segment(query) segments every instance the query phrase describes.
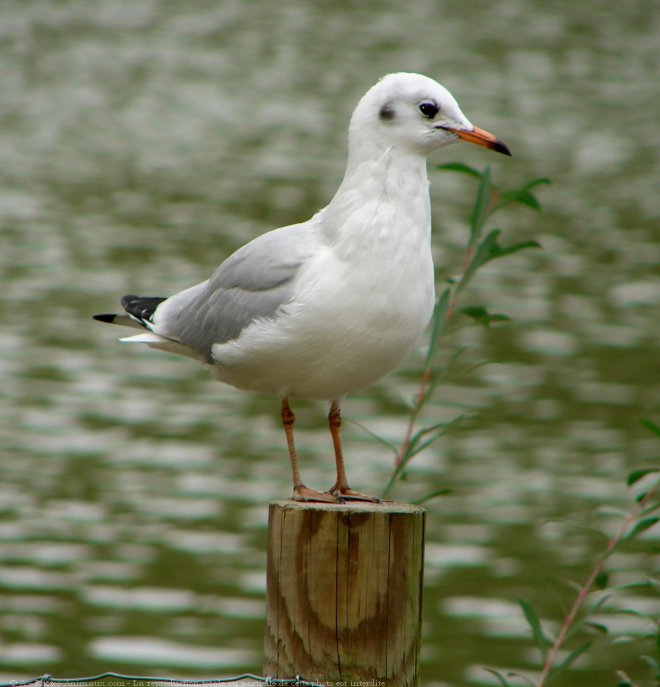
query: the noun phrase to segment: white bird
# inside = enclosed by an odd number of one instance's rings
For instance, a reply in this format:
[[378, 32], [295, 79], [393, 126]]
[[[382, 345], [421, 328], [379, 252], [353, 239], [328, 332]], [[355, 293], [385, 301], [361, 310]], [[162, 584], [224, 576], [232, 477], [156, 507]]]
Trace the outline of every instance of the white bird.
[[[127, 314], [96, 315], [94, 319], [143, 329], [142, 334], [120, 339], [191, 357], [207, 365], [216, 379], [239, 388], [275, 394], [281, 397], [281, 416], [286, 435], [293, 479], [294, 500], [335, 502], [347, 499], [379, 500], [351, 489], [347, 480], [340, 439], [340, 403], [347, 394], [374, 382], [400, 364], [424, 332], [434, 309], [434, 274], [430, 242], [431, 222], [426, 157], [435, 150], [461, 139], [510, 155], [508, 148], [491, 134], [470, 124], [451, 94], [433, 79], [414, 73], [394, 73], [381, 78], [360, 100], [350, 120], [347, 168], [342, 183], [330, 203], [305, 222], [276, 229], [253, 239], [225, 260], [207, 280], [167, 298], [126, 295], [120, 300]], [[336, 481], [327, 493], [308, 488], [301, 479], [293, 434], [294, 417], [288, 398], [329, 400], [328, 420], [335, 453]]]

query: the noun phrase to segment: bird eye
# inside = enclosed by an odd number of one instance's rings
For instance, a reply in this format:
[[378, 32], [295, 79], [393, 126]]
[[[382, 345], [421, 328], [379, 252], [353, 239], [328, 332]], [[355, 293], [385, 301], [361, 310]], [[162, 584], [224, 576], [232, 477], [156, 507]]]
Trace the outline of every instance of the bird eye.
[[432, 119], [438, 113], [439, 109], [437, 105], [433, 102], [429, 101], [425, 101], [420, 103], [418, 107], [419, 111], [426, 117]]

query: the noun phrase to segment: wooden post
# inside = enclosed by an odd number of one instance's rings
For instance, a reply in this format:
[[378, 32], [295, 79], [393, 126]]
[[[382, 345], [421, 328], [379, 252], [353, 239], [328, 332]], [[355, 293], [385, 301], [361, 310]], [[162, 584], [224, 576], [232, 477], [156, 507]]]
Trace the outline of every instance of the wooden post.
[[375, 687], [417, 687], [419, 683], [418, 659], [420, 647], [424, 528], [424, 508], [389, 501], [379, 504], [356, 502], [349, 505], [279, 501], [270, 504], [269, 517], [267, 571], [267, 601], [264, 673], [275, 678], [291, 678], [299, 675], [308, 680], [333, 685], [367, 685]]

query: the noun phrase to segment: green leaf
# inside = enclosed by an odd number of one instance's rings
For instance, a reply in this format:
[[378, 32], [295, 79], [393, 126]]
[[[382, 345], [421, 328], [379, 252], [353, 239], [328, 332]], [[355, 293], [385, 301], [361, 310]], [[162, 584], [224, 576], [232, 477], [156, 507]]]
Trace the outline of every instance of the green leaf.
[[442, 488], [434, 491], [412, 502], [417, 505], [425, 503], [434, 498], [442, 496], [447, 496], [452, 494], [453, 490], [449, 488]]
[[[660, 484], [660, 480], [648, 489], [637, 494], [635, 497], [636, 502], [641, 504], [643, 502], [645, 503], [650, 500], [650, 497], [655, 495], [656, 490]], [[648, 505], [644, 505], [643, 511], [640, 511], [639, 515], [644, 515], [653, 511], [660, 507], [660, 501], [657, 501]]]
[[497, 243], [497, 239], [502, 230], [493, 228], [488, 234], [479, 244], [457, 288], [459, 291], [466, 287], [478, 269], [489, 260], [493, 248]]
[[473, 248], [480, 239], [484, 224], [487, 217], [492, 195], [492, 186], [490, 182], [490, 168], [487, 166], [482, 174], [480, 183], [470, 220], [470, 236], [468, 244], [468, 249]]
[[656, 516], [650, 516], [638, 520], [630, 530], [626, 533], [622, 539], [622, 541], [630, 541], [646, 530], [651, 528], [660, 522], [660, 517]]
[[432, 393], [447, 376], [451, 372], [454, 370], [457, 362], [465, 352], [469, 350], [470, 346], [465, 346], [456, 350], [444, 366], [440, 370], [437, 374], [432, 374], [429, 381], [428, 390], [429, 391], [428, 398], [430, 398]]
[[625, 520], [628, 515], [628, 511], [618, 508], [613, 507], [608, 505], [602, 505], [595, 508], [594, 514], [600, 517], [607, 517], [609, 518], [614, 517], [621, 520]]
[[457, 310], [471, 318], [477, 323], [487, 328], [493, 323], [496, 322], [510, 321], [512, 319], [506, 315], [499, 313], [489, 313], [487, 309], [481, 306], [467, 306]]
[[437, 302], [434, 309], [430, 339], [424, 365], [425, 369], [429, 366], [431, 360], [436, 350], [437, 344], [443, 333], [446, 324], [451, 292], [451, 288], [447, 287], [443, 292]]
[[[405, 469], [413, 457], [444, 434], [451, 428], [462, 421], [463, 419], [473, 417], [469, 415], [460, 415], [445, 423], [440, 423], [418, 430], [411, 439], [400, 461], [391, 474], [383, 492], [383, 497], [388, 495], [397, 479], [405, 479]], [[431, 432], [440, 426], [442, 429], [424, 442], [419, 443], [421, 438], [426, 434]]]
[[409, 460], [423, 451], [428, 447], [434, 443], [441, 437], [447, 433], [446, 429], [436, 432], [427, 439], [420, 443], [415, 445], [410, 451]]
[[644, 477], [649, 474], [653, 473], [660, 472], [660, 468], [656, 467], [651, 467], [649, 468], [643, 468], [637, 469], [631, 472], [627, 477], [627, 486], [631, 486]]
[[532, 606], [523, 599], [518, 599], [519, 604], [531, 629], [533, 638], [536, 645], [544, 657], [548, 648], [552, 643], [546, 636], [544, 632], [539, 618]]
[[[660, 499], [658, 502], [652, 503], [645, 507], [640, 510], [639, 515], [644, 516], [653, 512], [656, 510], [660, 509]], [[643, 499], [643, 494], [642, 497]]]
[[535, 187], [539, 185], [544, 185], [552, 183], [550, 179], [546, 177], [541, 177], [530, 181], [525, 184], [521, 187], [521, 190], [527, 191], [530, 189]]
[[621, 671], [617, 671], [616, 675], [617, 679], [616, 687], [635, 687], [634, 683], [630, 679], [626, 674]]
[[569, 653], [552, 671], [553, 675], [564, 671], [570, 667], [577, 659], [591, 647], [593, 640], [588, 640]]
[[609, 631], [607, 627], [603, 624], [592, 621], [586, 621], [582, 623], [583, 627], [586, 627], [593, 630], [598, 633], [603, 635], [607, 635]]
[[512, 687], [511, 684], [501, 672], [494, 669], [489, 668], [485, 668], [483, 669], [495, 676], [499, 682], [502, 687]]
[[[464, 420], [470, 418], [471, 416], [464, 414], [455, 417], [451, 420], [447, 422], [436, 423], [420, 430], [412, 437], [408, 449], [406, 462], [429, 446], [455, 426]], [[431, 436], [421, 443], [421, 439], [430, 434]]]
[[660, 428], [657, 424], [650, 420], [645, 418], [640, 419], [640, 424], [644, 427], [652, 432], [657, 436], [660, 437]]
[[635, 609], [627, 608], [616, 609], [616, 613], [624, 615], [635, 617], [641, 619], [645, 621], [649, 621], [654, 622], [656, 619], [656, 615]]
[[[541, 246], [537, 241], [531, 240], [516, 243], [509, 246], [502, 246], [498, 244], [497, 239], [502, 229], [493, 229], [487, 236], [479, 246], [467, 271], [475, 272], [480, 267], [490, 261], [530, 248], [541, 248]], [[465, 281], [465, 276], [461, 283]]]
[[502, 257], [530, 248], [542, 248], [541, 244], [534, 240], [529, 240], [503, 247], [495, 244], [494, 249], [489, 258], [489, 260]]
[[606, 603], [612, 598], [613, 594], [606, 594], [601, 597], [598, 601], [594, 603], [589, 612], [590, 614], [594, 614], [596, 611], [605, 606]]
[[439, 170], [450, 171], [462, 173], [481, 179], [482, 173], [478, 170], [466, 164], [457, 162], [456, 162], [439, 165], [437, 168]]
[[378, 441], [389, 449], [393, 452], [395, 457], [398, 452], [398, 447], [389, 440], [374, 432], [367, 427], [363, 424], [355, 420], [347, 419], [346, 421], [356, 426], [365, 432], [370, 436]]
[[653, 589], [650, 578], [645, 580], [638, 581], [617, 585], [613, 585], [610, 589], [617, 592], [621, 591], [630, 590], [646, 590]]
[[532, 194], [527, 191], [522, 191], [513, 199], [520, 204], [530, 207], [535, 210], [540, 211], [541, 207], [540, 203], [536, 197]]
[[567, 578], [560, 577], [552, 575], [545, 575], [543, 580], [559, 585], [563, 587], [567, 587], [573, 592], [580, 592], [582, 587], [581, 584], [571, 579]]
[[520, 204], [526, 205], [537, 211], [541, 209], [538, 199], [532, 194], [527, 191], [518, 190], [513, 192], [505, 192], [501, 194], [498, 203], [497, 209], [500, 209], [512, 203], [516, 202]]
[[517, 189], [500, 193], [498, 200], [493, 212], [514, 203], [518, 203], [529, 207], [535, 210], [539, 211], [541, 207], [540, 203], [535, 195], [530, 192], [530, 189], [542, 184], [547, 184], [551, 183], [548, 178], [544, 177], [529, 182]]
[[602, 590], [606, 588], [609, 580], [609, 573], [605, 571], [601, 571], [596, 577], [594, 581], [594, 584], [597, 589]]

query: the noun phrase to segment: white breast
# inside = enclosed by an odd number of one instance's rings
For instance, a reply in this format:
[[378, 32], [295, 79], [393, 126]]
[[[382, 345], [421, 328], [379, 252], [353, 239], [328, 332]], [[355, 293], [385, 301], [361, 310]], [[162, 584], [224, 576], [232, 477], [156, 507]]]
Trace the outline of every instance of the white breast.
[[397, 366], [415, 345], [431, 317], [434, 301], [434, 284], [428, 206], [428, 189], [424, 187], [426, 198], [408, 198], [409, 203], [394, 202], [381, 196], [371, 201], [363, 202], [328, 232], [320, 216], [319, 250], [299, 272], [292, 302], [281, 308], [274, 319], [255, 322], [245, 329], [237, 340], [213, 347], [217, 378], [239, 387], [307, 398], [334, 399], [374, 382]]

